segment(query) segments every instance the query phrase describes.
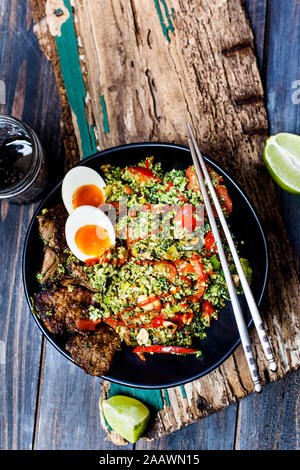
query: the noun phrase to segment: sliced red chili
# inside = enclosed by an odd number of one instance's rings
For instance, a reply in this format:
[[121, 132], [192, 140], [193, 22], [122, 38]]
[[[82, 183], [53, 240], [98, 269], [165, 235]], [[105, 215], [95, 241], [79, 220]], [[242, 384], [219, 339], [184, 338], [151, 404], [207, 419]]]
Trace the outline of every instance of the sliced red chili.
[[197, 289], [195, 294], [189, 297], [188, 300], [193, 300], [191, 301], [196, 302], [201, 298], [205, 291], [207, 286], [206, 282], [207, 278], [208, 277], [206, 273], [203, 265], [201, 262], [201, 258], [197, 255], [193, 255], [190, 259], [195, 271], [195, 272], [197, 276], [197, 281], [195, 287]]

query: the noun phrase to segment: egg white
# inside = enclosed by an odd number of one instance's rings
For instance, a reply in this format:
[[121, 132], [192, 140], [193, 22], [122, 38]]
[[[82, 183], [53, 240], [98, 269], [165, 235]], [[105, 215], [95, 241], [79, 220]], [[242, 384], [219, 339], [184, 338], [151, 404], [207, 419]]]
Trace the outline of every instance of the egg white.
[[73, 168], [65, 175], [62, 186], [62, 198], [65, 206], [69, 214], [74, 210], [72, 201], [73, 195], [78, 188], [84, 185], [95, 185], [102, 190], [105, 198], [105, 193], [103, 189], [106, 185], [102, 177], [94, 170], [88, 167], [83, 166], [79, 166]]
[[78, 247], [75, 241], [75, 236], [78, 230], [82, 227], [88, 225], [97, 225], [101, 227], [106, 230], [110, 241], [110, 245], [114, 246], [116, 241], [115, 230], [112, 223], [105, 213], [101, 209], [91, 206], [80, 206], [72, 211], [68, 218], [66, 222], [65, 229], [65, 234], [67, 243], [70, 250], [79, 260], [84, 261], [92, 257], [82, 252]]

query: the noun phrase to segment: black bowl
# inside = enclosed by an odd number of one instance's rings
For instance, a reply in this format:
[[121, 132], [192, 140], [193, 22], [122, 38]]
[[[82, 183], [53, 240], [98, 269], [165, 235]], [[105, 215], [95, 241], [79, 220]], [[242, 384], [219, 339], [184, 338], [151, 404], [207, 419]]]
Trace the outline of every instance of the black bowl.
[[[199, 344], [202, 351], [202, 358], [196, 358], [192, 355], [183, 357], [174, 355], [164, 354], [147, 355], [147, 361], [143, 362], [132, 352], [132, 348], [124, 346], [121, 352], [117, 353], [109, 372], [104, 378], [123, 385], [144, 388], [160, 388], [177, 386], [196, 379], [209, 373], [229, 357], [240, 343], [239, 335], [230, 302], [221, 310], [218, 321], [213, 321], [211, 327], [207, 329], [207, 337]], [[204, 157], [207, 163], [223, 177], [233, 203], [233, 210], [229, 220], [230, 226], [233, 233], [238, 241], [244, 241], [239, 246], [241, 256], [248, 259], [253, 270], [252, 290], [257, 303], [261, 302], [266, 283], [268, 267], [268, 258], [266, 241], [261, 224], [251, 204], [241, 189], [228, 174], [209, 158]], [[120, 166], [134, 165], [146, 157], [154, 155], [156, 161], [160, 161], [165, 170], [178, 169], [185, 169], [192, 163], [189, 151], [186, 147], [163, 143], [137, 143], [117, 147], [106, 150], [83, 160], [79, 165], [84, 165], [100, 171], [100, 165], [107, 163]], [[50, 193], [39, 206], [30, 224], [26, 237], [23, 256], [23, 278], [27, 301], [30, 307], [32, 295], [40, 289], [36, 279], [36, 273], [40, 270], [43, 256], [43, 245], [38, 232], [38, 225], [36, 217], [44, 208], [51, 208], [61, 202], [61, 182]], [[62, 339], [49, 333], [41, 321], [34, 315], [34, 319], [47, 338], [65, 357], [74, 362], [64, 347], [64, 343]], [[251, 324], [251, 317], [244, 296], [239, 296], [247, 325]]]

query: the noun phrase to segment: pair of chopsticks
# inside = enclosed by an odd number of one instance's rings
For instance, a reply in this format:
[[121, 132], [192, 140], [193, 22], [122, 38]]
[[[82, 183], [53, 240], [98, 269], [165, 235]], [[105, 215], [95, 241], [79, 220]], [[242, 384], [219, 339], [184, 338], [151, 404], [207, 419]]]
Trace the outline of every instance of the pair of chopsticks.
[[234, 285], [222, 244], [216, 221], [206, 187], [207, 185], [221, 225], [229, 246], [251, 315], [256, 329], [265, 355], [271, 371], [276, 372], [277, 366], [273, 356], [269, 340], [254, 298], [242, 266], [229, 229], [211, 180], [203, 158], [199, 149], [190, 124], [187, 123], [188, 130], [190, 135], [188, 142], [207, 213], [210, 224], [216, 244], [230, 297], [235, 318], [247, 362], [254, 386], [256, 392], [261, 392], [262, 388], [257, 366], [253, 353], [249, 336], [241, 308]]

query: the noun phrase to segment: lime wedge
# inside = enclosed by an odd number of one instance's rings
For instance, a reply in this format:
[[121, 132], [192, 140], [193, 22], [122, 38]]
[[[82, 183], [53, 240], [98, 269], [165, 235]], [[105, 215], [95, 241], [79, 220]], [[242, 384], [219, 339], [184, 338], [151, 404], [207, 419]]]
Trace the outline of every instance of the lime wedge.
[[128, 441], [134, 443], [138, 440], [145, 431], [150, 415], [149, 410], [145, 405], [138, 400], [130, 397], [120, 395], [116, 395], [102, 402], [102, 408], [104, 416], [111, 428], [117, 432]]
[[288, 192], [296, 194], [300, 194], [300, 136], [287, 133], [280, 133], [270, 137], [267, 141], [264, 150], [264, 161], [269, 172], [276, 183]]

